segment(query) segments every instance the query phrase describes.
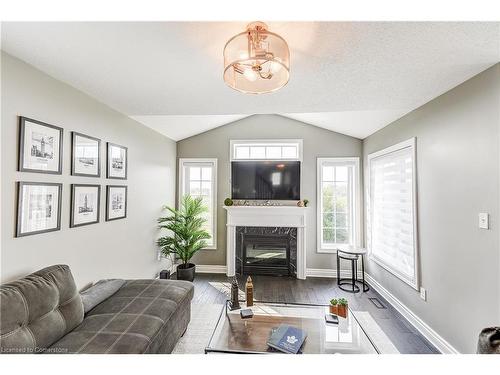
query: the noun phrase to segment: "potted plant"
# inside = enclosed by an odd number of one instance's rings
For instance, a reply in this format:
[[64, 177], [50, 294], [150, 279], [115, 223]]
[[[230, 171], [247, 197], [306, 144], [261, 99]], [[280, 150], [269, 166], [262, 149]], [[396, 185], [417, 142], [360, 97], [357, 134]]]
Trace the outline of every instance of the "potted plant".
[[338, 315], [338, 300], [336, 299], [331, 299], [329, 309], [331, 314]]
[[169, 231], [167, 235], [158, 239], [157, 243], [160, 247], [163, 254], [166, 255], [174, 254], [183, 262], [177, 266], [177, 279], [184, 280], [193, 281], [195, 274], [195, 265], [189, 262], [195, 253], [206, 246], [206, 239], [212, 238], [208, 232], [201, 228], [206, 221], [202, 216], [208, 209], [202, 204], [202, 198], [193, 198], [186, 194], [182, 199], [180, 207], [178, 210], [168, 207], [164, 208], [172, 214], [166, 217], [162, 217], [158, 219], [161, 229], [165, 229]]
[[340, 298], [338, 301], [338, 315], [345, 318], [347, 317], [348, 305], [348, 301], [344, 298]]

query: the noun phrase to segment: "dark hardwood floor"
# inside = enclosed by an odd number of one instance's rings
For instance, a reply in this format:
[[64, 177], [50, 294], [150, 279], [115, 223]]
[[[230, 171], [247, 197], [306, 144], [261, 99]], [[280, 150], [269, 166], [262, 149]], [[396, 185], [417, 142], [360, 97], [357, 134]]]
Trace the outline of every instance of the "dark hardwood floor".
[[[367, 311], [371, 314], [377, 323], [401, 353], [412, 353], [425, 354], [438, 352], [425, 338], [382, 297], [370, 288], [369, 292], [352, 294], [342, 291], [337, 287], [335, 279], [327, 278], [315, 278], [311, 277], [305, 280], [285, 277], [257, 276], [252, 276], [254, 284], [254, 295], [257, 300], [279, 302], [290, 302], [324, 304], [328, 304], [330, 299], [341, 297], [347, 298], [352, 309], [356, 310]], [[206, 304], [223, 304], [228, 296], [217, 288], [217, 283], [228, 282], [228, 278], [222, 274], [197, 274], [194, 282], [195, 288], [193, 303]], [[369, 298], [377, 298], [384, 308], [378, 308]], [[240, 290], [244, 290], [245, 277], [239, 277]]]

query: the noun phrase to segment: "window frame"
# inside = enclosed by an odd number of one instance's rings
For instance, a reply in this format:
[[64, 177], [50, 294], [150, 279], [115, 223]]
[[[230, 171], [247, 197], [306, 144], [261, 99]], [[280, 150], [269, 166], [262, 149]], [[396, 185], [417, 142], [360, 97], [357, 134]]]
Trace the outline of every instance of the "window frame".
[[[349, 246], [361, 246], [361, 200], [360, 157], [317, 157], [317, 173], [316, 178], [317, 192], [316, 196], [317, 206], [317, 220], [316, 225], [317, 237], [317, 253], [336, 253], [338, 249], [346, 248]], [[351, 210], [352, 208], [352, 244], [345, 245], [343, 244], [333, 244], [326, 248], [322, 242], [322, 233], [323, 229], [322, 216], [322, 189], [323, 173], [322, 168], [325, 163], [336, 164], [340, 166], [344, 165], [353, 167], [352, 180], [353, 178], [351, 191], [352, 197]]]
[[[398, 143], [378, 151], [369, 154], [367, 158], [366, 206], [367, 214], [367, 243], [369, 260], [370, 259], [390, 273], [413, 288], [418, 291], [420, 286], [419, 263], [418, 231], [417, 178], [417, 165], [416, 138], [414, 137]], [[379, 158], [392, 153], [406, 149], [410, 147], [412, 158], [412, 196], [413, 240], [414, 268], [414, 279], [410, 279], [400, 271], [378, 258], [373, 254], [371, 240], [372, 236], [371, 232], [373, 219], [373, 210], [371, 207], [372, 198], [371, 183], [371, 163], [373, 159]]]
[[206, 164], [212, 164], [212, 179], [213, 177], [212, 186], [213, 189], [212, 194], [213, 207], [212, 218], [212, 236], [213, 244], [209, 246], [203, 248], [202, 250], [217, 250], [217, 213], [218, 209], [217, 202], [217, 179], [218, 173], [217, 162], [217, 158], [179, 158], [179, 171], [178, 175], [179, 181], [178, 191], [179, 191], [177, 202], [177, 207], [180, 207], [181, 200], [185, 190], [185, 177], [186, 179], [184, 168], [186, 163], [197, 164], [195, 163]]
[[[272, 160], [295, 161], [302, 161], [303, 157], [303, 139], [230, 139], [230, 161], [257, 161]], [[286, 146], [287, 144], [297, 146], [298, 148], [298, 154], [297, 158], [236, 158], [235, 151], [235, 147], [239, 145], [258, 146], [269, 146], [273, 145], [280, 146]]]

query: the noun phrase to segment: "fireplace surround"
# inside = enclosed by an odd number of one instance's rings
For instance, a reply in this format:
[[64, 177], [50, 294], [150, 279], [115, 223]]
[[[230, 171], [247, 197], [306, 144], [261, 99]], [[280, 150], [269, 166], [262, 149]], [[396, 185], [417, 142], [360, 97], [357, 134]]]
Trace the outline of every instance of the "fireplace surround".
[[[290, 260], [292, 269], [285, 269], [282, 261], [279, 272], [275, 269], [270, 271], [276, 274], [286, 273], [299, 279], [305, 279], [306, 269], [306, 249], [305, 244], [306, 212], [307, 208], [294, 206], [225, 206], [227, 213], [227, 231], [226, 252], [227, 276], [234, 276], [237, 272], [237, 263], [240, 262], [238, 273], [242, 272], [241, 256], [237, 254], [239, 246], [242, 246], [241, 235], [245, 231], [240, 228], [247, 228], [245, 246], [251, 245], [250, 263], [261, 263], [263, 256], [274, 256], [278, 265], [284, 258]], [[246, 264], [247, 270], [252, 264]], [[256, 269], [250, 268], [251, 272]]]

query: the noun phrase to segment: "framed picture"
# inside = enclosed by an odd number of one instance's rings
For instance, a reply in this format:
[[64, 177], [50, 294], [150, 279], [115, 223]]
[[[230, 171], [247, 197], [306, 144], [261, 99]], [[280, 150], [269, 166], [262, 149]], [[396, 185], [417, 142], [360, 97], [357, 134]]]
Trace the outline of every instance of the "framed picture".
[[108, 221], [126, 218], [127, 212], [127, 186], [108, 185], [106, 193], [106, 221]]
[[70, 227], [75, 227], [98, 223], [100, 216], [100, 185], [78, 184], [72, 184], [71, 191]]
[[127, 179], [127, 168], [128, 160], [127, 151], [128, 151], [126, 147], [107, 142], [107, 178], [118, 179]]
[[72, 132], [72, 153], [71, 174], [75, 176], [100, 177], [100, 167], [101, 163], [100, 152], [100, 139], [92, 137], [76, 132]]
[[19, 142], [19, 161], [18, 170], [22, 172], [32, 172], [56, 174], [62, 174], [63, 133], [63, 129], [55, 126], [21, 116], [19, 128], [20, 129]]
[[17, 197], [18, 201], [17, 214], [16, 237], [31, 235], [60, 230], [61, 204], [62, 184], [60, 183], [17, 182]]

